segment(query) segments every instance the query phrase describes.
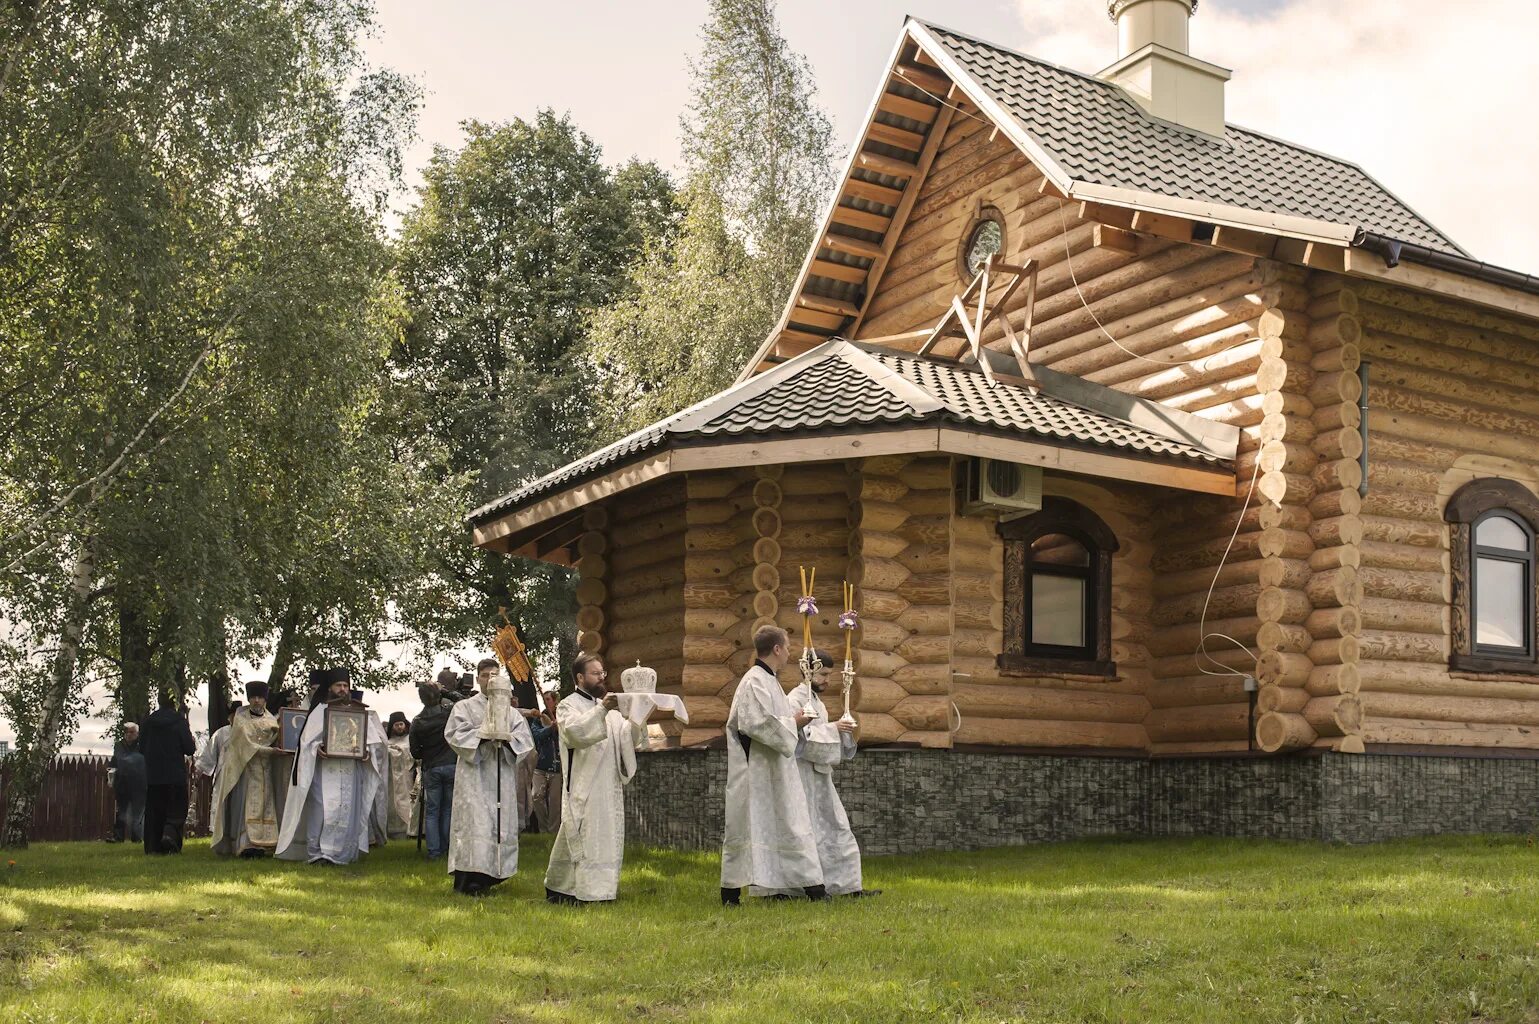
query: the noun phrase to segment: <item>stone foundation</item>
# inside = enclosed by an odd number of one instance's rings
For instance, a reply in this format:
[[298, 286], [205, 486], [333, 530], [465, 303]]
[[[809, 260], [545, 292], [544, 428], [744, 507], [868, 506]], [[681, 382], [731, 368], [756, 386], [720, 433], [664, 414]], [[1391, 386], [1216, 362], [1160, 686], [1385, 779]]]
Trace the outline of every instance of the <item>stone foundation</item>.
[[[836, 771], [836, 781], [856, 835], [866, 855], [973, 849], [1108, 836], [1221, 836], [1359, 842], [1444, 833], [1521, 833], [1539, 830], [1539, 760], [1390, 754], [1170, 759], [1109, 758], [926, 750], [868, 750]], [[669, 750], [641, 754], [637, 777], [626, 790], [628, 840], [677, 850], [720, 848], [727, 755], [721, 750]]]

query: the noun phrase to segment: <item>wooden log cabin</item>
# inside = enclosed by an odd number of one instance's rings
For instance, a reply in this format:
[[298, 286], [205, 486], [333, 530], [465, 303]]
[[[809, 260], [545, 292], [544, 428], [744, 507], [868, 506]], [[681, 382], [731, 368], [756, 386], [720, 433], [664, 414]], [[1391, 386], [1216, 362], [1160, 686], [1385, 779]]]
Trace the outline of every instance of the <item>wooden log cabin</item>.
[[821, 644], [835, 648], [838, 580], [857, 585], [856, 704], [864, 747], [1198, 758], [1295, 752], [1441, 754], [1539, 751], [1539, 614], [1534, 566], [1539, 512], [1539, 279], [1482, 264], [1356, 165], [1223, 121], [1225, 71], [1186, 52], [1194, 0], [1112, 0], [1121, 57], [1098, 76], [1085, 75], [915, 19], [905, 24], [783, 317], [732, 388], [476, 510], [469, 520], [481, 547], [572, 566], [580, 575], [579, 643], [619, 667], [641, 660], [691, 709], [677, 746], [717, 741], [756, 626], [774, 621], [797, 634], [798, 565], [818, 566]]

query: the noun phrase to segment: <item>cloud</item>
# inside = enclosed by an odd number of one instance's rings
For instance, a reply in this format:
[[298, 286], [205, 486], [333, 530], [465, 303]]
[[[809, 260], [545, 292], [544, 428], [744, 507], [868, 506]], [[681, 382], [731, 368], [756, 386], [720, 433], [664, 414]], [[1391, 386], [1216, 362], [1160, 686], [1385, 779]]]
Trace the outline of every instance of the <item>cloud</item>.
[[[1539, 8], [1529, 0], [1351, 0], [1287, 0], [1258, 9], [1232, 0], [1204, 0], [1191, 24], [1192, 54], [1234, 70], [1226, 98], [1229, 121], [1354, 161], [1480, 259], [1526, 272], [1539, 272], [1539, 191], [1531, 187], [1539, 163], [1539, 114], [1539, 66], [1530, 53], [1539, 38]], [[1025, 52], [1084, 71], [1097, 71], [1115, 58], [1115, 32], [1106, 17], [1104, 0], [1017, 0]]]

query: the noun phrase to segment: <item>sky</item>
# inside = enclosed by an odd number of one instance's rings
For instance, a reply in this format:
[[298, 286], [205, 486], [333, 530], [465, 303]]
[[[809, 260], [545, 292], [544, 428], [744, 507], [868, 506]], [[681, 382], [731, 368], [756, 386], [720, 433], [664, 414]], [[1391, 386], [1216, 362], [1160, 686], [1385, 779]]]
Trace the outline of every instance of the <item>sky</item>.
[[[1192, 55], [1234, 70], [1225, 96], [1229, 121], [1356, 162], [1481, 260], [1539, 274], [1539, 142], [1534, 106], [1539, 100], [1539, 5], [1521, 0], [1203, 0], [1191, 25]], [[406, 165], [418, 169], [437, 146], [457, 147], [461, 121], [530, 118], [542, 107], [569, 114], [615, 164], [635, 156], [678, 169], [678, 119], [688, 99], [688, 58], [696, 49], [706, 0], [672, 0], [667, 4], [587, 0], [575, 17], [573, 4], [510, 0], [378, 0], [378, 33], [368, 44], [369, 59], [413, 77], [426, 91], [415, 143]], [[1091, 74], [1115, 60], [1115, 30], [1098, 0], [780, 0], [782, 33], [813, 69], [822, 102], [845, 146], [852, 144], [906, 14], [910, 14]], [[107, 711], [100, 686], [90, 689], [96, 705], [69, 749], [103, 750]], [[414, 692], [370, 694], [380, 714], [418, 710]], [[195, 730], [207, 720], [203, 707], [192, 709]], [[396, 216], [414, 201], [410, 192], [398, 198]], [[11, 738], [0, 720], [0, 742]]]
[[[1229, 121], [1356, 162], [1481, 260], [1532, 273], [1539, 272], [1539, 188], [1532, 187], [1539, 149], [1533, 106], [1539, 99], [1539, 5], [1523, 0], [1202, 0], [1191, 26], [1192, 55], [1234, 70], [1226, 96]], [[568, 4], [514, 0], [378, 0], [380, 32], [369, 48], [373, 60], [414, 77], [427, 93], [409, 166], [421, 166], [435, 145], [457, 146], [461, 120], [527, 118], [543, 107], [569, 113], [616, 164], [634, 156], [678, 166], [678, 117], [688, 98], [687, 58], [697, 50], [705, 0], [672, 0], [668, 4], [588, 0], [577, 19]], [[807, 57], [840, 140], [852, 142], [907, 13], [1092, 74], [1115, 60], [1116, 37], [1101, 0], [779, 0], [781, 28], [791, 47]]]

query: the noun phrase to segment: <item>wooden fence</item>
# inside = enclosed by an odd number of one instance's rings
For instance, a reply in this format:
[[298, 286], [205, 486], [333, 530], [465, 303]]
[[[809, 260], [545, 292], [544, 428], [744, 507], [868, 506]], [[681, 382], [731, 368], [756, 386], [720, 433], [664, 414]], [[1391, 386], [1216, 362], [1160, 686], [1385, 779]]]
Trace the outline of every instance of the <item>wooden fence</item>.
[[[101, 840], [111, 835], [116, 813], [114, 794], [107, 775], [110, 758], [104, 755], [61, 755], [54, 760], [45, 776], [28, 836], [30, 842]], [[189, 801], [196, 823], [188, 830], [187, 835], [206, 836], [209, 832], [209, 810], [212, 780], [190, 769]], [[7, 796], [11, 781], [10, 758], [0, 761], [0, 836], [4, 833]]]

